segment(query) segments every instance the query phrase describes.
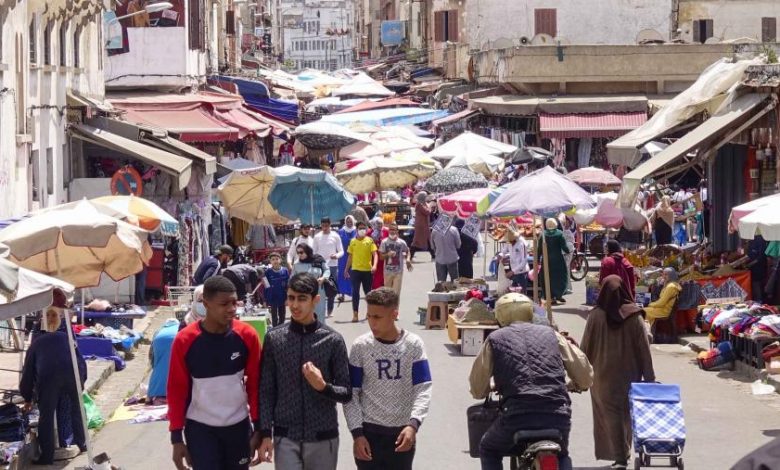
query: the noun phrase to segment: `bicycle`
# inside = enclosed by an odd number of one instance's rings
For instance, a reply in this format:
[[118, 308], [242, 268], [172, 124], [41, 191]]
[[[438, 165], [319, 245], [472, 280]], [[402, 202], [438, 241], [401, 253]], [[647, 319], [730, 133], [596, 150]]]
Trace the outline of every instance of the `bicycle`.
[[575, 249], [574, 253], [573, 253], [569, 268], [570, 268], [570, 276], [572, 281], [580, 281], [584, 279], [589, 271], [589, 263], [585, 254]]

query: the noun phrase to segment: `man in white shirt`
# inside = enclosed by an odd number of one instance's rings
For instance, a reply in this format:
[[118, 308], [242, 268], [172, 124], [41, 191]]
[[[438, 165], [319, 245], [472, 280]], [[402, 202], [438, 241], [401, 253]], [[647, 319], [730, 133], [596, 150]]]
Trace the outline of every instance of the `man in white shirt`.
[[528, 271], [529, 271], [527, 258], [528, 254], [525, 239], [516, 232], [510, 229], [507, 232], [504, 239], [506, 243], [501, 253], [502, 263], [507, 257], [509, 260], [509, 270], [505, 272], [506, 277], [512, 280], [512, 287], [522, 287], [525, 292], [528, 288]]
[[304, 243], [313, 248], [314, 248], [314, 240], [311, 234], [311, 225], [305, 223], [300, 226], [300, 235], [294, 238], [289, 248], [286, 258], [289, 267], [292, 267], [297, 260], [296, 248], [300, 243]]
[[344, 254], [343, 246], [339, 235], [335, 232], [331, 231], [331, 223], [330, 219], [326, 217], [321, 220], [321, 231], [314, 236], [313, 243], [313, 249], [314, 253], [323, 257], [327, 262], [330, 269], [330, 279], [328, 283], [325, 287], [327, 302], [327, 316], [331, 318], [335, 304], [335, 298], [338, 292], [337, 285], [337, 277], [339, 260]]

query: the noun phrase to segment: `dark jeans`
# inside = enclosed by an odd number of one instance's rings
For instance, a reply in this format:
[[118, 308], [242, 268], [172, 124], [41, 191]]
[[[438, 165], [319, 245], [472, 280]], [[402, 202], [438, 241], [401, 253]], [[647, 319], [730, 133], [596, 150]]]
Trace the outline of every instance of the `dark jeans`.
[[286, 308], [285, 304], [280, 306], [269, 306], [269, 308], [271, 315], [272, 326], [274, 327], [282, 324], [285, 322], [286, 314]]
[[210, 426], [188, 419], [185, 426], [184, 432], [186, 444], [192, 460], [193, 470], [211, 470], [216, 469], [229, 470], [241, 470], [248, 469], [250, 460], [249, 446], [250, 434], [250, 424], [248, 418], [232, 426], [218, 427]]
[[429, 247], [427, 250], [414, 247], [410, 247], [410, 259], [413, 259], [416, 252], [423, 251], [428, 251], [430, 254], [432, 262], [434, 259], [435, 261], [435, 253], [433, 249]]
[[372, 275], [371, 271], [357, 271], [353, 269], [350, 272], [350, 280], [352, 287], [352, 302], [353, 312], [358, 312], [360, 300], [360, 288], [362, 284], [364, 294], [366, 294], [371, 291], [372, 283]]
[[147, 267], [144, 267], [142, 271], [141, 271], [135, 275], [135, 286], [134, 299], [136, 304], [140, 306], [146, 305], [145, 293], [146, 289], [147, 272]]
[[38, 405], [40, 413], [38, 432], [38, 437], [41, 453], [39, 460], [42, 463], [51, 463], [54, 457], [55, 443], [55, 435], [54, 431], [55, 415], [61, 397], [66, 397], [70, 402], [72, 428], [75, 445], [84, 446], [86, 442], [84, 430], [80, 413], [80, 404], [75, 382], [71, 372], [71, 377], [57, 377], [46, 380], [38, 384]]
[[453, 263], [445, 264], [435, 263], [436, 274], [438, 282], [446, 282], [449, 273], [450, 281], [454, 282], [458, 279], [459, 275], [458, 270], [458, 265], [457, 261]]
[[338, 292], [338, 266], [330, 266], [330, 278], [336, 287], [333, 291], [329, 293], [327, 288], [326, 290], [325, 288], [327, 300], [327, 314], [331, 315], [335, 307], [335, 299]]
[[572, 470], [572, 464], [568, 454], [568, 444], [571, 425], [570, 418], [558, 415], [538, 413], [530, 414], [517, 414], [510, 411], [501, 415], [486, 432], [480, 443], [480, 457], [482, 470], [502, 470], [502, 460], [504, 456], [509, 456], [515, 446], [513, 440], [514, 433], [521, 430], [559, 429], [563, 437], [562, 450], [559, 456], [559, 470]]
[[384, 434], [369, 432], [364, 430], [364, 435], [368, 441], [370, 448], [372, 457], [372, 461], [366, 461], [355, 459], [358, 470], [411, 470], [415, 453], [415, 447], [406, 452], [395, 452], [396, 444], [396, 440], [400, 432], [399, 428], [398, 433], [392, 434]]
[[514, 274], [511, 279], [513, 287], [522, 287], [525, 293], [528, 289], [528, 273], [527, 272], [523, 273]]

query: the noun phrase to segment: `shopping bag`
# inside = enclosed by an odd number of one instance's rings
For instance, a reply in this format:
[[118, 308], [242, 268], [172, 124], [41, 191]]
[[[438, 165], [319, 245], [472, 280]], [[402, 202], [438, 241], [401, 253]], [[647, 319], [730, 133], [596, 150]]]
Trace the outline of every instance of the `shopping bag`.
[[500, 411], [499, 401], [491, 400], [489, 395], [483, 403], [470, 406], [467, 410], [467, 420], [469, 440], [469, 455], [474, 458], [479, 458], [479, 445], [482, 438], [493, 423], [499, 417]]
[[100, 411], [95, 403], [88, 393], [84, 392], [83, 397], [84, 405], [89, 429], [97, 429], [101, 427], [105, 424], [105, 421], [100, 412]]

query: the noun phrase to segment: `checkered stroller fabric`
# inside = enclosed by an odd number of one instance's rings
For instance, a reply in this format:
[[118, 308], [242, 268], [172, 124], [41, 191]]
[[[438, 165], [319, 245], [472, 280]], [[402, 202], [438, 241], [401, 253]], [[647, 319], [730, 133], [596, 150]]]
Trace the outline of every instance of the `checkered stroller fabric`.
[[644, 447], [647, 452], [677, 454], [682, 452], [685, 442], [685, 428], [684, 417], [680, 397], [680, 389], [678, 385], [673, 385], [649, 383], [632, 383], [629, 395], [634, 439], [634, 447], [637, 452]]

